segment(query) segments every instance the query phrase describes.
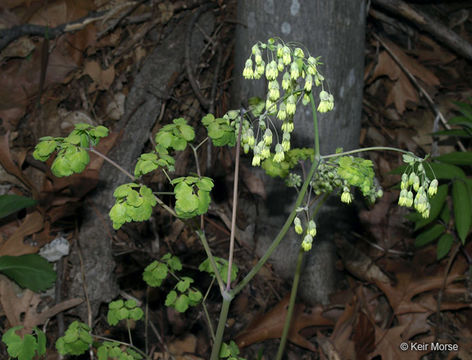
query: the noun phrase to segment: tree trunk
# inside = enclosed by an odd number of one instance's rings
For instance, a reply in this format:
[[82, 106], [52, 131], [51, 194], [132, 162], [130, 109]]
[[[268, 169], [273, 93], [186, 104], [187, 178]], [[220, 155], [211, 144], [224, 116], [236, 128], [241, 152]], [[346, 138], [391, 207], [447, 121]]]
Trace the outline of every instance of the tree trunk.
[[[265, 97], [264, 81], [260, 80], [245, 81], [241, 75], [244, 64], [250, 53], [252, 45], [259, 41], [266, 42], [269, 37], [280, 37], [284, 42], [293, 41], [303, 44], [313, 57], [321, 56], [322, 65], [319, 70], [326, 80], [325, 85], [336, 101], [333, 111], [318, 116], [320, 129], [321, 154], [333, 153], [338, 146], [347, 150], [358, 147], [362, 99], [364, 51], [365, 5], [364, 0], [313, 0], [309, 1], [291, 0], [240, 0], [238, 6], [238, 20], [242, 25], [238, 27], [236, 33], [234, 91], [233, 105], [236, 109], [249, 98], [253, 96]], [[333, 211], [329, 211], [319, 218], [319, 236], [315, 241], [315, 245], [306, 260], [306, 266], [300, 289], [303, 297], [314, 302], [327, 302], [329, 293], [333, 290], [335, 282], [334, 256], [335, 248], [330, 238], [333, 231], [332, 227], [327, 228], [323, 218], [332, 218]], [[258, 219], [259, 231], [257, 250], [259, 254], [278, 231], [281, 219], [291, 209], [287, 206], [294, 203], [294, 192], [287, 190], [281, 180], [273, 180], [261, 174], [266, 184], [267, 199]], [[276, 270], [288, 277], [293, 276], [297, 251], [301, 240], [294, 235], [289, 235], [273, 258]], [[310, 105], [302, 110], [297, 111], [294, 121], [295, 126], [293, 147], [313, 147], [313, 123]], [[337, 207], [335, 213], [343, 214]]]

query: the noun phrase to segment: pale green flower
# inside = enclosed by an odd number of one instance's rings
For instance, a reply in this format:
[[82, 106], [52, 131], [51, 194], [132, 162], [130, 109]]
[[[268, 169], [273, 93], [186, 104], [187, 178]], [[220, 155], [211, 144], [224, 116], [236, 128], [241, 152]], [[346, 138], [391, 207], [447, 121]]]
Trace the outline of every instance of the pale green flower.
[[345, 188], [341, 196], [341, 202], [348, 204], [352, 202], [353, 198], [352, 194], [351, 194], [347, 188]]
[[307, 234], [304, 238], [301, 245], [304, 251], [306, 252], [310, 250], [312, 248], [313, 238], [311, 235]]
[[300, 48], [296, 48], [294, 51], [294, 56], [300, 58], [304, 59], [304, 53], [302, 49]]
[[290, 75], [291, 79], [296, 80], [300, 75], [300, 71], [297, 63], [296, 62], [292, 62], [290, 68]]
[[270, 129], [266, 129], [264, 134], [263, 136], [263, 140], [266, 146], [267, 145], [271, 145], [272, 143], [272, 131]]
[[287, 99], [286, 110], [288, 115], [294, 115], [296, 110], [296, 99], [294, 95], [290, 95]]
[[291, 82], [291, 80], [289, 72], [285, 72], [282, 79], [282, 88], [286, 91], [290, 88]]
[[317, 232], [316, 223], [312, 220], [310, 220], [308, 226], [307, 233], [313, 237], [315, 237]]
[[254, 72], [252, 66], [252, 60], [250, 59], [249, 58], [246, 62], [245, 67], [243, 70], [243, 77], [247, 79], [253, 79], [254, 77]]
[[438, 185], [438, 181], [437, 179], [433, 179], [429, 185], [428, 190], [428, 194], [430, 197], [434, 196], [437, 192]]
[[295, 228], [295, 232], [300, 235], [301, 234], [303, 233], [303, 230], [300, 219], [297, 217], [295, 217], [294, 222]]
[[265, 73], [266, 77], [269, 81], [274, 80], [277, 78], [278, 74], [277, 64], [273, 59], [266, 67], [266, 71]]
[[281, 144], [277, 144], [275, 150], [276, 152], [273, 159], [275, 161], [273, 162], [279, 163], [283, 161], [285, 157], [284, 154], [283, 148]]
[[290, 133], [294, 130], [294, 126], [293, 121], [285, 121], [282, 125], [281, 129], [285, 132]]
[[283, 53], [282, 58], [284, 65], [289, 65], [291, 62], [291, 54], [290, 49], [286, 46], [284, 46], [282, 50]]
[[277, 101], [280, 97], [279, 85], [277, 81], [275, 79], [274, 81], [270, 81], [268, 85], [269, 91], [268, 95], [271, 100], [273, 101]]
[[312, 88], [313, 84], [313, 79], [312, 75], [308, 74], [305, 79], [305, 83], [304, 87], [305, 91], [310, 92]]
[[279, 59], [277, 63], [277, 69], [280, 73], [281, 72], [284, 70], [284, 66], [285, 66], [282, 59]]
[[258, 155], [254, 155], [253, 159], [252, 160], [252, 166], [259, 166], [261, 161], [261, 157]]

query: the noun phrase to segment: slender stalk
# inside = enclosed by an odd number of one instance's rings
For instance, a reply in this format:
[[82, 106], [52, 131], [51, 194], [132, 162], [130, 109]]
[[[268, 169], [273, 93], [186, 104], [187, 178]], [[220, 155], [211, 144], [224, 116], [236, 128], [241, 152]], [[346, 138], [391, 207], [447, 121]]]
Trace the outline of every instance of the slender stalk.
[[176, 218], [180, 218], [178, 216], [173, 209], [166, 205], [160, 198], [156, 196], [156, 199], [159, 205], [163, 207], [166, 211]]
[[234, 184], [233, 189], [233, 196], [232, 217], [230, 237], [230, 246], [228, 258], [228, 265], [227, 280], [226, 291], [229, 291], [231, 287], [231, 278], [232, 268], [234, 253], [235, 233], [236, 227], [237, 207], [238, 199], [238, 184], [239, 174], [240, 152], [240, 143], [242, 130], [243, 116], [243, 112], [241, 109], [241, 118], [239, 127], [238, 136], [236, 147], [235, 158]]
[[213, 341], [214, 343], [215, 341], [215, 335], [212, 322], [207, 308], [205, 304], [207, 298], [214, 283], [215, 279], [216, 278], [212, 278], [212, 280], [202, 300], [202, 304], [205, 315], [209, 328], [210, 335]]
[[214, 272], [222, 295], [225, 293], [225, 288], [224, 283], [220, 274], [218, 270], [218, 267], [213, 256], [204, 232], [200, 230], [197, 230], [197, 234], [202, 242], [203, 245], [208, 258], [209, 258], [210, 264]]
[[402, 153], [410, 155], [416, 157], [414, 158], [418, 158], [417, 156], [412, 153], [411, 152], [396, 148], [392, 147], [389, 147], [377, 146], [375, 147], [369, 147], [358, 149], [343, 152], [339, 153], [322, 156], [320, 157], [323, 159], [331, 158], [336, 157], [348, 155], [358, 153], [370, 151], [393, 151]]
[[104, 159], [106, 161], [112, 165], [123, 173], [133, 181], [137, 180], [136, 179], [133, 175], [126, 170], [114, 161], [105, 155], [97, 151], [93, 148], [90, 148], [89, 151]]
[[297, 293], [300, 279], [302, 267], [304, 251], [300, 245], [299, 253], [297, 258], [296, 269], [293, 281], [289, 303], [282, 334], [281, 339], [276, 357], [276, 360], [281, 360], [284, 353], [285, 347], [290, 329], [291, 324], [291, 320], [293, 315]]
[[191, 148], [194, 156], [198, 177], [201, 177], [201, 173], [200, 168], [198, 157], [197, 150], [197, 148], [193, 146], [193, 145], [189, 143], [189, 145]]
[[212, 347], [212, 350], [210, 360], [218, 360], [224, 332], [225, 328], [230, 305], [233, 298], [227, 298], [223, 297], [223, 301], [222, 306], [220, 313], [220, 317], [219, 317], [217, 330], [215, 336], [215, 341]]
[[319, 134], [319, 130], [317, 116], [317, 111], [315, 102], [312, 91], [311, 93], [310, 91], [310, 102], [312, 107], [313, 121], [314, 140], [315, 144], [314, 151], [315, 159], [319, 157], [320, 155], [320, 149]]
[[129, 322], [129, 319], [126, 319], [127, 330], [128, 332], [129, 342], [132, 347], [133, 345], [132, 337], [131, 333], [131, 330]]
[[124, 342], [101, 336], [93, 334], [90, 335], [93, 337], [102, 340], [120, 344], [131, 348], [135, 351], [139, 353], [141, 355], [146, 359], [150, 360], [150, 357], [145, 353], [141, 350], [135, 346], [131, 344]]

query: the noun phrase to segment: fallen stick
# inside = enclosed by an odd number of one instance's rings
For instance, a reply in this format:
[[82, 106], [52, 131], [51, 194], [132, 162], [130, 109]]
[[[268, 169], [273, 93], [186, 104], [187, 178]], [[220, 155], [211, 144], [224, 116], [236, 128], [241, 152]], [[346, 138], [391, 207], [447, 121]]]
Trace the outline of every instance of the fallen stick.
[[455, 52], [468, 60], [472, 60], [472, 45], [453, 31], [435, 19], [413, 8], [401, 0], [372, 0], [372, 3], [381, 7], [397, 15], [402, 17], [415, 24], [422, 30], [427, 32]]

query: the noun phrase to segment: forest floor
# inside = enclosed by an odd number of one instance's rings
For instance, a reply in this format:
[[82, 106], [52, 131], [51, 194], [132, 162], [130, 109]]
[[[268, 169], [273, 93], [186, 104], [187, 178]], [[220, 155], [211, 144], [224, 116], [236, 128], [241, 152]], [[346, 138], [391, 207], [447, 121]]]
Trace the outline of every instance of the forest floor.
[[[0, 29], [30, 23], [48, 26], [52, 34], [49, 39], [24, 26], [24, 35], [5, 45], [6, 36], [0, 37], [0, 164], [0, 192], [32, 196], [42, 200], [36, 209], [21, 212], [0, 221], [0, 256], [33, 253], [60, 236], [75, 244], [83, 211], [87, 206], [87, 195], [95, 191], [102, 162], [93, 157], [85, 184], [74, 177], [55, 180], [46, 166], [35, 161], [30, 154], [40, 136], [65, 136], [77, 123], [102, 124], [113, 129], [125, 112], [125, 101], [143, 62], [173, 25], [205, 2], [196, 0], [164, 1], [115, 2], [110, 7], [93, 0], [21, 1], [6, 1], [0, 14]], [[361, 232], [352, 234], [357, 240], [354, 248], [342, 238], [336, 240], [338, 247], [338, 268], [348, 284], [333, 295], [329, 305], [311, 307], [297, 303], [286, 359], [472, 359], [472, 246], [470, 241], [463, 243], [456, 237], [454, 198], [446, 191], [446, 204], [451, 214], [442, 228], [455, 239], [445, 246], [434, 239], [417, 248], [421, 232], [397, 203], [399, 176], [391, 172], [403, 163], [400, 155], [381, 152], [367, 155], [373, 162], [385, 195], [375, 205], [360, 212]], [[445, 122], [461, 114], [459, 102], [472, 104], [472, 56], [454, 47], [454, 34], [472, 44], [472, 6], [459, 1], [416, 4], [403, 13], [382, 7], [383, 1], [371, 1], [367, 19], [363, 110], [360, 146], [395, 146], [422, 156], [471, 150], [470, 137], [432, 136], [432, 132], [444, 130]], [[169, 280], [159, 288], [148, 290], [141, 276], [146, 265], [168, 252], [180, 257], [185, 271], [195, 279], [195, 283], [204, 294], [212, 279], [197, 270], [206, 255], [190, 224], [171, 218], [158, 208], [149, 223], [127, 225], [115, 233], [109, 226], [120, 296], [135, 299], [146, 308], [151, 324], [146, 330], [142, 322], [133, 323], [134, 344], [148, 352], [152, 359], [208, 359], [212, 343], [202, 307], [191, 308], [183, 314], [164, 306], [166, 293], [176, 284]], [[243, 357], [250, 359], [274, 359], [282, 331], [290, 284], [281, 280], [267, 264], [232, 304], [224, 339], [237, 341]], [[47, 360], [58, 358], [53, 343], [75, 317], [70, 313], [45, 319], [41, 314], [58, 302], [72, 300], [68, 291], [70, 258], [81, 256], [74, 245], [71, 252], [58, 267], [58, 290], [44, 294], [25, 292], [19, 301], [12, 301], [16, 291], [8, 278], [0, 277], [0, 333], [12, 326], [34, 324], [45, 328], [48, 340]], [[196, 82], [204, 99], [210, 98], [215, 66], [219, 67], [213, 112], [220, 117], [230, 109], [230, 89], [233, 76], [232, 50], [235, 25], [235, 1], [218, 1], [214, 13], [214, 31], [203, 35], [208, 42], [194, 61]], [[231, 187], [234, 151], [220, 148], [209, 156], [217, 186], [214, 197], [217, 204], [204, 219], [207, 236], [215, 256], [226, 257], [228, 249]], [[183, 65], [180, 73], [172, 74], [169, 95], [162, 104], [155, 126], [148, 131], [151, 140], [162, 125], [183, 116], [196, 126], [206, 113], [187, 77], [188, 66]], [[127, 342], [128, 334], [123, 323], [111, 330], [106, 320], [107, 308], [103, 306], [93, 324], [95, 334]], [[241, 274], [247, 273], [258, 260], [250, 248], [237, 242], [234, 258]], [[241, 196], [256, 197], [264, 192], [264, 185], [244, 167]], [[438, 343], [458, 346], [447, 351], [401, 351], [401, 342], [424, 344]], [[213, 285], [205, 300], [211, 319], [217, 319], [222, 301], [217, 286]], [[442, 29], [443, 37], [415, 23], [414, 10], [428, 15], [433, 28]], [[176, 175], [185, 174], [194, 158], [191, 150], [178, 157]], [[146, 177], [147, 182], [162, 191], [166, 177], [158, 174]], [[255, 221], [239, 212], [237, 225], [242, 231]], [[104, 153], [114, 148], [117, 135], [103, 140]], [[60, 26], [80, 19], [74, 32]], [[0, 342], [0, 358], [7, 358], [6, 345]], [[470, 163], [464, 163], [463, 169], [470, 178]], [[441, 245], [442, 259], [436, 259]], [[152, 147], [152, 140], [146, 144], [145, 150]]]

